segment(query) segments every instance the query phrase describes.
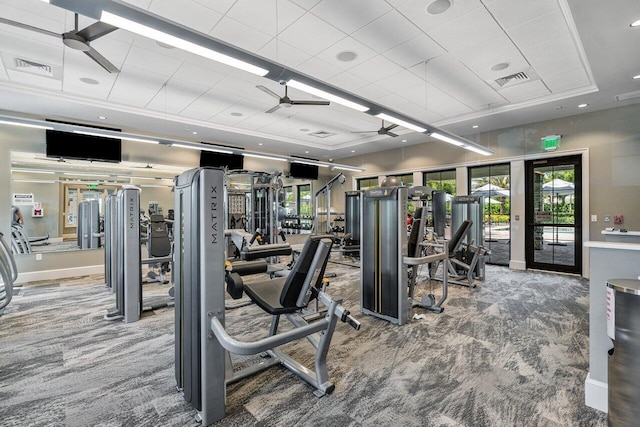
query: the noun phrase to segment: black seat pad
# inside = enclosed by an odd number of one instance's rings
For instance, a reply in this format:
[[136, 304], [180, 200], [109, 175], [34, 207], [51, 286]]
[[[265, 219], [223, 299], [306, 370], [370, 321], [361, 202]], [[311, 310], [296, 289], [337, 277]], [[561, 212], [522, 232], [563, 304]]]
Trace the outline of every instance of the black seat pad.
[[244, 290], [249, 297], [261, 308], [272, 315], [276, 315], [297, 312], [300, 308], [295, 306], [287, 308], [283, 307], [280, 303], [280, 299], [287, 277], [283, 277], [261, 282], [253, 283], [244, 285]]

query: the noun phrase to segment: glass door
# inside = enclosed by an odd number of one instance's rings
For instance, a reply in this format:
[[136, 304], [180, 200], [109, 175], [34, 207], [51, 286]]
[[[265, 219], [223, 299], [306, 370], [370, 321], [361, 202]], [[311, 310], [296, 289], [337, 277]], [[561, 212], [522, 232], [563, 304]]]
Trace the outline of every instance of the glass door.
[[581, 255], [582, 237], [581, 224], [582, 220], [581, 201], [581, 156], [569, 156], [545, 160], [535, 160], [526, 162], [526, 179], [525, 183], [526, 195], [526, 235], [525, 239], [527, 268], [532, 268], [571, 273], [581, 273], [582, 261]]

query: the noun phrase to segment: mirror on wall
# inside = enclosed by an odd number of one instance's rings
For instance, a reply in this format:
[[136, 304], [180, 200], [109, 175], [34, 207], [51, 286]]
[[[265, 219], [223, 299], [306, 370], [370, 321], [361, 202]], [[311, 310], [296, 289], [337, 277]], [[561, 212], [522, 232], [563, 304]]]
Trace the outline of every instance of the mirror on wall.
[[[94, 249], [93, 245], [88, 246], [78, 240], [78, 230], [86, 224], [82, 213], [89, 206], [98, 212], [98, 228], [101, 232], [105, 198], [124, 186], [135, 186], [141, 188], [141, 211], [148, 215], [150, 210], [167, 216], [173, 208], [173, 177], [183, 172], [187, 167], [129, 162], [113, 163], [92, 162], [79, 160], [64, 160], [48, 158], [43, 154], [13, 151], [11, 171], [12, 219], [12, 249], [17, 253], [34, 253], [88, 249]], [[101, 238], [98, 247], [103, 243]]]

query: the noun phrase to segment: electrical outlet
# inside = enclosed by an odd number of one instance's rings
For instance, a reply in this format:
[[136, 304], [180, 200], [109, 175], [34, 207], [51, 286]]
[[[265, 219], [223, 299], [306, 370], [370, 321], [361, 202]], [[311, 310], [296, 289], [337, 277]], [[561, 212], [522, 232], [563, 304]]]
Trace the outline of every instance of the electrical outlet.
[[604, 218], [604, 222], [610, 222], [611, 220], [611, 219], [610, 215], [605, 215]]
[[40, 254], [36, 254], [36, 259], [37, 261], [41, 261], [42, 259], [42, 254], [38, 253]]
[[598, 220], [598, 219], [597, 215], [591, 215], [591, 222], [597, 222]]

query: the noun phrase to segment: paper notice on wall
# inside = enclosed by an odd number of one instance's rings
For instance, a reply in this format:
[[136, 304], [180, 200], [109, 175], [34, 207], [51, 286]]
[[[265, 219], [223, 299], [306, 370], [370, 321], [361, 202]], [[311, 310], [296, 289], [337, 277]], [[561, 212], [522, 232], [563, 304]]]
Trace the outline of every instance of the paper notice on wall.
[[34, 203], [34, 195], [31, 193], [13, 193], [13, 205], [33, 205]]
[[606, 308], [607, 330], [607, 335], [613, 340], [615, 340], [615, 290], [607, 286], [606, 291]]

